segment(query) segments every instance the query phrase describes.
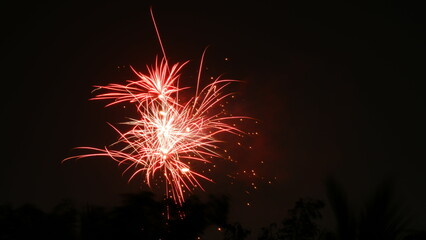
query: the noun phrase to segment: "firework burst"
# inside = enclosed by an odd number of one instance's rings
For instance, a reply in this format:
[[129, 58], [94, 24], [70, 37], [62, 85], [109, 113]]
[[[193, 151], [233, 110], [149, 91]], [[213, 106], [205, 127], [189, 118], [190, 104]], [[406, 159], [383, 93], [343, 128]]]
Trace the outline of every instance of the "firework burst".
[[200, 162], [209, 163], [216, 158], [221, 158], [221, 155], [217, 152], [220, 134], [225, 133], [238, 135], [244, 133], [232, 124], [231, 120], [242, 117], [228, 116], [219, 107], [226, 98], [230, 97], [232, 93], [224, 93], [227, 86], [236, 81], [217, 78], [204, 87], [199, 88], [205, 50], [202, 55], [195, 92], [189, 100], [183, 101], [179, 98], [179, 94], [189, 87], [179, 87], [180, 72], [187, 62], [183, 63], [169, 64], [153, 17], [154, 24], [163, 54], [162, 58], [157, 58], [152, 66], [147, 66], [147, 74], [132, 69], [139, 79], [129, 80], [125, 85], [113, 83], [105, 86], [95, 86], [97, 90], [103, 90], [103, 93], [97, 95], [91, 100], [109, 100], [108, 106], [126, 103], [132, 104], [137, 112], [137, 117], [123, 123], [130, 128], [126, 131], [121, 131], [113, 125], [110, 126], [119, 134], [119, 139], [107, 148], [79, 147], [92, 152], [65, 159], [101, 156], [107, 156], [122, 164], [129, 164], [125, 171], [132, 171], [129, 181], [141, 173], [149, 187], [153, 179], [164, 178], [166, 187], [166, 195], [180, 205], [184, 200], [184, 193], [198, 187], [202, 189], [199, 179], [213, 180], [191, 168], [191, 163]]

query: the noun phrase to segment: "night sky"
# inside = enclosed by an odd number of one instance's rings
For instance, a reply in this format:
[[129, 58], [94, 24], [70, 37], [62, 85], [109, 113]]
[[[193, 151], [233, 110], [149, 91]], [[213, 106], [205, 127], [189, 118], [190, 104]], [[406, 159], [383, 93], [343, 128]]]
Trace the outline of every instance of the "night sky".
[[[77, 153], [71, 149], [81, 146], [103, 147], [113, 142], [117, 137], [108, 124], [122, 121], [122, 108], [103, 108], [106, 102], [91, 101], [93, 86], [134, 79], [130, 65], [141, 71], [161, 53], [149, 13], [152, 6], [168, 57], [173, 62], [191, 60], [183, 75], [194, 80], [202, 51], [208, 46], [205, 65], [210, 69], [204, 74], [242, 80], [237, 86], [238, 95], [232, 110], [260, 120], [254, 127], [260, 135], [251, 137], [252, 153], [235, 153], [240, 170], [253, 168], [264, 162], [257, 170], [260, 175], [275, 179], [272, 184], [265, 184], [248, 196], [243, 189], [244, 181], [232, 186], [219, 169], [214, 176], [217, 184], [205, 182], [206, 194], [228, 194], [231, 200], [231, 220], [240, 222], [253, 231], [281, 220], [299, 197], [310, 197], [326, 201], [324, 182], [327, 176], [333, 175], [347, 192], [351, 203], [358, 206], [386, 176], [395, 178], [397, 196], [414, 216], [414, 227], [426, 229], [426, 217], [425, 108], [425, 72], [426, 39], [422, 8], [383, 1], [372, 4], [314, 1], [297, 4], [285, 2], [279, 5], [264, 2], [239, 4], [214, 2], [196, 5], [147, 2], [65, 4], [60, 1], [52, 5], [36, 3], [1, 6], [1, 62], [1, 121], [3, 129], [0, 175], [0, 204], [10, 203], [16, 206], [29, 202], [48, 210], [62, 199], [71, 199], [78, 205], [93, 204], [109, 206], [120, 202], [120, 194], [147, 190], [137, 180], [127, 183], [128, 175], [122, 175], [123, 168], [107, 158], [90, 158], [60, 163], [64, 159]], [[333, 222], [326, 206], [325, 222]]]

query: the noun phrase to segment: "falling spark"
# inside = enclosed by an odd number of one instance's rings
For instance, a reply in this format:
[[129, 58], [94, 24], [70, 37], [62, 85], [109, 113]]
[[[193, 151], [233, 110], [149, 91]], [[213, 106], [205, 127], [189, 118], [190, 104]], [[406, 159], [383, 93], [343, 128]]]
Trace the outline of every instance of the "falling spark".
[[104, 92], [95, 96], [92, 100], [111, 100], [106, 106], [128, 103], [133, 104], [137, 112], [137, 116], [122, 124], [129, 126], [130, 130], [122, 131], [110, 124], [113, 129], [118, 133], [119, 139], [108, 147], [103, 148], [85, 147], [79, 149], [91, 150], [91, 153], [71, 157], [64, 160], [100, 156], [107, 156], [121, 164], [129, 164], [125, 171], [132, 171], [129, 181], [137, 175], [142, 174], [147, 185], [151, 187], [153, 179], [164, 178], [166, 187], [166, 194], [178, 204], [182, 204], [184, 200], [184, 193], [198, 186], [202, 189], [199, 179], [213, 180], [201, 174], [204, 170], [190, 168], [191, 162], [199, 162], [210, 163], [216, 158], [224, 158], [218, 152], [219, 135], [225, 133], [238, 135], [245, 134], [230, 121], [246, 118], [239, 116], [226, 116], [222, 110], [216, 110], [229, 97], [234, 96], [230, 93], [223, 93], [227, 86], [236, 81], [217, 78], [205, 86], [200, 88], [201, 71], [205, 53], [202, 54], [195, 94], [184, 103], [178, 95], [189, 87], [179, 87], [180, 72], [188, 62], [171, 64], [166, 57], [164, 48], [151, 10], [152, 19], [162, 51], [163, 57], [157, 58], [152, 66], [147, 66], [147, 73], [143, 73], [131, 68], [138, 78], [137, 80], [130, 80], [125, 84], [112, 83], [105, 86], [95, 86], [97, 90], [103, 90]]

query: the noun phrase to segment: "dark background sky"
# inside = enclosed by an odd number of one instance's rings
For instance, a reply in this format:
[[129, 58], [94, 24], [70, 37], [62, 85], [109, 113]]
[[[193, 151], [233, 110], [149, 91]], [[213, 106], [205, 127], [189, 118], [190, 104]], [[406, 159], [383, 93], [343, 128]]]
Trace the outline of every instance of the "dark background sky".
[[[212, 76], [224, 73], [226, 77], [243, 80], [235, 109], [261, 120], [256, 127], [261, 135], [252, 139], [254, 151], [239, 159], [240, 169], [248, 169], [263, 160], [265, 164], [258, 170], [262, 176], [277, 177], [274, 184], [263, 186], [249, 197], [238, 187], [231, 187], [220, 173], [214, 176], [218, 183], [204, 185], [209, 193], [231, 195], [231, 218], [254, 230], [280, 220], [299, 197], [312, 197], [325, 200], [324, 179], [331, 173], [345, 187], [352, 203], [360, 204], [387, 175], [396, 179], [397, 196], [404, 201], [414, 215], [416, 227], [426, 228], [426, 203], [425, 122], [425, 24], [420, 6], [380, 1], [368, 4], [321, 1], [273, 4], [267, 2], [236, 4], [213, 2], [201, 4], [170, 4], [140, 1], [123, 3], [77, 4], [56, 3], [52, 5], [36, 3], [1, 6], [1, 47], [1, 119], [3, 130], [0, 175], [0, 203], [22, 204], [28, 202], [48, 209], [64, 198], [72, 199], [78, 204], [113, 205], [120, 200], [119, 194], [139, 191], [141, 187], [136, 180], [127, 185], [127, 175], [123, 177], [115, 162], [104, 159], [85, 159], [61, 164], [61, 160], [75, 154], [71, 149], [78, 146], [102, 147], [114, 141], [115, 135], [106, 122], [116, 123], [122, 121], [119, 108], [104, 109], [105, 102], [88, 101], [94, 85], [133, 79], [129, 64], [142, 71], [161, 52], [149, 14], [149, 6], [153, 7], [167, 53], [171, 61], [192, 60], [184, 74], [193, 79], [202, 50], [209, 45], [206, 64]], [[250, 208], [244, 204], [251, 201]]]

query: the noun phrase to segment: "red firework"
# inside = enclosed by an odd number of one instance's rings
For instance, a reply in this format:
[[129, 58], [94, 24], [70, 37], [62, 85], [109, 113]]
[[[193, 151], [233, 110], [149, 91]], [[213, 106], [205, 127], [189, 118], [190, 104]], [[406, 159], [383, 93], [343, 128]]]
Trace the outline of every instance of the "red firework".
[[[98, 89], [106, 91], [94, 97], [93, 100], [112, 100], [106, 106], [124, 103], [130, 103], [134, 105], [138, 114], [137, 118], [133, 118], [123, 124], [130, 126], [130, 130], [123, 132], [111, 125], [120, 136], [118, 140], [109, 147], [102, 148], [80, 147], [93, 152], [64, 159], [107, 156], [122, 164], [129, 163], [125, 171], [135, 169], [129, 180], [141, 173], [144, 177], [149, 187], [153, 179], [164, 176], [167, 196], [173, 198], [176, 203], [183, 204], [185, 190], [191, 191], [195, 187], [201, 187], [198, 179], [212, 180], [191, 168], [191, 163], [198, 162], [211, 163], [210, 159], [221, 158], [217, 151], [220, 140], [216, 137], [221, 133], [239, 134], [244, 133], [229, 122], [239, 117], [226, 116], [218, 107], [232, 93], [223, 93], [226, 87], [236, 80], [216, 79], [203, 88], [199, 89], [202, 64], [205, 52], [202, 55], [195, 93], [192, 98], [184, 102], [178, 98], [181, 91], [189, 87], [179, 87], [180, 72], [187, 62], [183, 63], [169, 64], [151, 10], [151, 14], [163, 54], [161, 60], [157, 58], [152, 66], [147, 66], [147, 73], [145, 74], [132, 69], [137, 76], [138, 80], [129, 80], [125, 85], [113, 83], [105, 86], [94, 86]], [[122, 146], [117, 149], [112, 147]]]

